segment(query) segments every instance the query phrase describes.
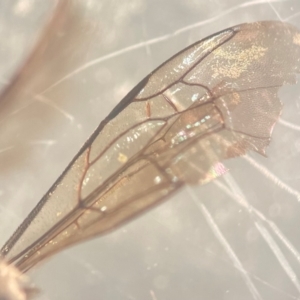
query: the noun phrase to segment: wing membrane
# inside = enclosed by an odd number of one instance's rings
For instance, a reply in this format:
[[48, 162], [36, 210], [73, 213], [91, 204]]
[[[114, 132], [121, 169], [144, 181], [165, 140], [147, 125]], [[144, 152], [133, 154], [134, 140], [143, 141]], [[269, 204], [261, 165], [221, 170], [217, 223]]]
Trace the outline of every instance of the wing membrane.
[[271, 21], [240, 25], [223, 31], [194, 44], [173, 57], [149, 75], [131, 92], [122, 101], [100, 125], [60, 177], [2, 249], [2, 254], [12, 261], [15, 261], [21, 270], [25, 271], [38, 262], [67, 246], [100, 234], [106, 233], [160, 202], [185, 184], [200, 184], [211, 180], [225, 171], [219, 164], [222, 160], [242, 155], [250, 150], [263, 154], [269, 142], [273, 127], [281, 111], [282, 106], [277, 95], [279, 87], [287, 83], [295, 83], [295, 73], [300, 72], [300, 54], [299, 31], [291, 25], [279, 22]]
[[[44, 102], [62, 103], [72, 97], [74, 93], [74, 85], [69, 83], [56, 88], [55, 91], [43, 91], [79, 64], [86, 56], [85, 49], [78, 47], [79, 43], [84, 43], [87, 37], [82, 32], [83, 18], [79, 16], [79, 12], [80, 7], [72, 1], [68, 0], [59, 0], [48, 22], [31, 54], [20, 69], [12, 79], [11, 83], [2, 93], [0, 99], [0, 124], [1, 146], [3, 148], [10, 147], [16, 145], [14, 149], [3, 154], [1, 158], [1, 170], [5, 171], [6, 166], [13, 163], [16, 158], [20, 157], [20, 149], [25, 150], [29, 139], [35, 139], [28, 133], [35, 129], [38, 124], [34, 121], [36, 117], [42, 110], [36, 105], [30, 114], [23, 113], [21, 112], [38, 100]], [[74, 56], [69, 54], [75, 48], [78, 50]], [[48, 120], [44, 112], [45, 121]], [[32, 117], [32, 121], [28, 122]]]

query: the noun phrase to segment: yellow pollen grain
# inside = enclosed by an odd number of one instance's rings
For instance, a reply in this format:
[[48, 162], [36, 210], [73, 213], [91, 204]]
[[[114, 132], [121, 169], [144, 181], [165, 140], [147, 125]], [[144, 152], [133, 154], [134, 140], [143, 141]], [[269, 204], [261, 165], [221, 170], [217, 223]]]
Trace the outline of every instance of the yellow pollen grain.
[[226, 49], [220, 48], [215, 52], [216, 64], [212, 68], [215, 73], [215, 75], [220, 76], [225, 76], [231, 78], [236, 79], [240, 77], [242, 73], [246, 72], [251, 64], [259, 59], [265, 55], [267, 48], [260, 46], [256, 45], [252, 45], [251, 47], [243, 50], [237, 51], [240, 49], [234, 49], [228, 48]]

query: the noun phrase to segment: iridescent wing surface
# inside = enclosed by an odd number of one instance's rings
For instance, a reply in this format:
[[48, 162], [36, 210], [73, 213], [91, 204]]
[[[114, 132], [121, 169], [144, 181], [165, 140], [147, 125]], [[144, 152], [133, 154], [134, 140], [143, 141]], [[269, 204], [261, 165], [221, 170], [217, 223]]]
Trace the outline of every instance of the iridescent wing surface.
[[99, 126], [72, 161], [63, 173], [29, 215], [2, 249], [2, 255], [18, 266], [22, 271], [26, 271], [41, 260], [75, 243], [110, 231], [157, 204], [186, 184], [199, 184], [207, 182], [224, 172], [221, 162], [226, 159], [242, 155], [251, 149], [265, 156], [265, 150], [269, 143], [273, 127], [280, 114], [282, 107], [277, 94], [282, 85], [296, 83], [296, 73], [300, 72], [300, 31], [289, 24], [273, 21], [255, 23], [238, 25], [215, 34], [188, 47], [167, 61], [146, 77], [123, 99]]

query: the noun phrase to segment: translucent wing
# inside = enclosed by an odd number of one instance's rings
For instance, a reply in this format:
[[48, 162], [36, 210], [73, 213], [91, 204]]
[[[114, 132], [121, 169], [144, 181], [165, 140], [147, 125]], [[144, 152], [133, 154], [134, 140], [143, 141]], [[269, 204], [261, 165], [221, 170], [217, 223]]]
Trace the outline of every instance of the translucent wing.
[[[74, 68], [80, 59], [80, 51], [74, 55], [70, 56], [70, 51], [80, 43], [84, 43], [85, 36], [82, 32], [82, 18], [79, 18], [78, 7], [68, 0], [59, 0], [50, 18], [45, 27], [42, 31], [41, 36], [31, 54], [26, 61], [23, 66], [16, 74], [12, 80], [12, 83], [2, 92], [0, 100], [0, 125], [1, 147], [8, 147], [15, 144], [16, 129], [22, 121], [22, 118], [28, 118], [28, 115], [24, 116], [15, 113], [38, 99], [43, 100], [48, 97], [52, 97], [57, 101], [64, 98], [71, 93], [71, 87], [65, 84], [60, 91], [60, 95], [54, 94], [45, 96], [40, 94], [51, 84]], [[25, 135], [21, 134], [18, 138], [18, 143], [22, 146], [22, 142], [26, 141]], [[24, 131], [33, 129], [35, 125], [33, 121], [29, 126], [23, 128]], [[5, 161], [1, 160], [1, 169], [4, 169]], [[9, 122], [6, 122], [7, 116], [9, 116]]]
[[41, 260], [70, 245], [109, 231], [160, 202], [185, 184], [200, 184], [211, 180], [224, 172], [221, 164], [222, 160], [242, 155], [250, 149], [264, 155], [274, 125], [281, 111], [281, 104], [276, 93], [281, 85], [295, 83], [295, 74], [300, 72], [300, 32], [293, 26], [279, 22], [271, 21], [239, 25], [215, 34], [183, 50], [159, 67], [136, 86], [119, 104], [99, 126], [59, 178], [2, 249], [2, 254], [15, 263], [21, 270], [25, 271]]

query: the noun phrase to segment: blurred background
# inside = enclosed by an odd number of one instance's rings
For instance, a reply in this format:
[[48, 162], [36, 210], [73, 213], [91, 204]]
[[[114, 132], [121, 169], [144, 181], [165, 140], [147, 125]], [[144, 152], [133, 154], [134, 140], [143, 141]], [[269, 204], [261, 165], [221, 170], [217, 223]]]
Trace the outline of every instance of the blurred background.
[[[41, 291], [37, 299], [178, 300], [186, 299], [247, 300], [254, 299], [279, 300], [300, 299], [300, 162], [300, 84], [282, 88], [280, 94], [284, 107], [282, 115], [275, 128], [271, 144], [267, 150], [268, 159], [252, 153], [245, 157], [224, 162], [230, 173], [204, 186], [187, 188], [150, 212], [112, 233], [66, 250], [33, 269], [28, 275]], [[54, 32], [58, 42], [48, 58], [39, 62], [47, 68], [54, 56], [66, 61], [48, 81], [41, 91], [45, 92], [42, 98], [27, 98], [0, 105], [0, 243], [4, 243], [52, 184], [100, 122], [110, 111], [142, 78], [175, 53], [207, 35], [240, 23], [262, 20], [283, 20], [300, 27], [300, 0], [204, 0], [130, 0], [73, 0], [76, 8], [72, 13], [72, 20], [66, 28], [59, 26]], [[0, 84], [3, 91], [27, 59], [54, 14], [58, 2], [50, 0], [2, 0], [0, 4]], [[41, 66], [31, 74], [37, 80], [44, 78]]]

